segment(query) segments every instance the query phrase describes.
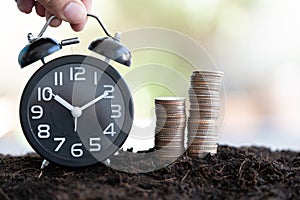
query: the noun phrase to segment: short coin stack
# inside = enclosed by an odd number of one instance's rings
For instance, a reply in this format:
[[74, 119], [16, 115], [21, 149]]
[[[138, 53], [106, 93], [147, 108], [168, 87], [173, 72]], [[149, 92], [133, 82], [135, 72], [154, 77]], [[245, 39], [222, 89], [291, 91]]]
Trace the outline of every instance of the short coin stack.
[[155, 147], [158, 151], [160, 156], [166, 158], [175, 158], [179, 157], [183, 154], [185, 150], [184, 145], [184, 140], [186, 124], [186, 115], [185, 98], [177, 97], [161, 97], [155, 99], [156, 124], [155, 135]]
[[213, 71], [194, 71], [191, 77], [191, 86], [189, 90], [190, 106], [188, 122], [188, 155], [192, 157], [198, 157], [202, 158], [209, 153], [213, 154], [217, 153], [218, 131], [218, 121], [220, 110], [221, 102], [220, 98], [220, 94], [222, 86], [222, 82], [223, 72]]

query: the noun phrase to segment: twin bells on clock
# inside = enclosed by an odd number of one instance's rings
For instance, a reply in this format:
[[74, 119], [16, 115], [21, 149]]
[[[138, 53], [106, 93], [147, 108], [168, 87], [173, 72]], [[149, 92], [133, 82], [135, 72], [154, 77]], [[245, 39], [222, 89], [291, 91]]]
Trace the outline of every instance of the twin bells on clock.
[[[60, 50], [64, 46], [75, 44], [80, 42], [78, 38], [72, 38], [63, 40], [59, 43], [55, 39], [42, 37], [47, 28], [52, 21], [56, 16], [51, 16], [47, 21], [38, 36], [35, 39], [32, 34], [28, 34], [29, 44], [24, 47], [19, 54], [18, 61], [21, 67], [23, 68], [39, 60], [42, 60], [44, 64], [44, 58], [49, 55], [55, 52]], [[86, 16], [91, 17], [96, 19], [105, 33], [106, 35], [95, 40], [89, 45], [88, 49], [97, 53], [107, 58], [115, 61], [126, 66], [130, 66], [131, 62], [131, 54], [127, 47], [120, 43], [120, 37], [117, 33], [114, 37], [110, 35], [104, 25], [98, 17], [92, 14], [89, 14]]]

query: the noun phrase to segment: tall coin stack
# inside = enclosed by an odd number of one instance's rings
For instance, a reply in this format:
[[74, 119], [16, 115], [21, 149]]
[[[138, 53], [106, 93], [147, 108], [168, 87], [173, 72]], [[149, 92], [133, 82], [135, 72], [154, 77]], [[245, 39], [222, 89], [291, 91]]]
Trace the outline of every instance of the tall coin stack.
[[158, 151], [158, 153], [161, 157], [168, 158], [175, 158], [179, 157], [183, 154], [185, 150], [184, 146], [184, 142], [186, 123], [186, 113], [185, 98], [177, 97], [163, 97], [155, 99], [156, 124], [155, 133], [155, 147]]
[[213, 154], [217, 154], [218, 132], [218, 120], [220, 111], [221, 101], [220, 95], [221, 91], [222, 85], [223, 72], [215, 71], [194, 71], [191, 77], [191, 86], [189, 90], [190, 106], [188, 122], [188, 155], [192, 157], [198, 157], [202, 158], [209, 153]]

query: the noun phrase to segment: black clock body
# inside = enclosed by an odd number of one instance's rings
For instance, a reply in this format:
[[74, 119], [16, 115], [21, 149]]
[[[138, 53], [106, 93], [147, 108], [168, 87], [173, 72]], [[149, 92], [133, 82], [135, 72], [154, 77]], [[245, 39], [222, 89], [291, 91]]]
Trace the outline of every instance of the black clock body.
[[133, 121], [133, 104], [130, 92], [124, 80], [118, 72], [111, 66], [105, 62], [93, 57], [80, 55], [71, 55], [58, 58], [47, 63], [40, 68], [29, 80], [23, 92], [20, 105], [20, 119], [22, 128], [26, 138], [34, 150], [44, 158], [60, 165], [72, 167], [79, 167], [91, 165], [105, 160], [115, 153], [122, 145], [125, 141], [130, 131]]

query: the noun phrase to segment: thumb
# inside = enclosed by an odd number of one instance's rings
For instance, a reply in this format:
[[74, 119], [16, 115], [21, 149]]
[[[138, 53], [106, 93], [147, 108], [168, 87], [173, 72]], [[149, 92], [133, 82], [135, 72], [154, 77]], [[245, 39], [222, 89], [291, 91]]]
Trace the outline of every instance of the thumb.
[[38, 0], [45, 8], [47, 10], [54, 15], [60, 19], [64, 20], [72, 24], [78, 24], [85, 20], [87, 15], [87, 11], [86, 8], [82, 2], [78, 0]]

